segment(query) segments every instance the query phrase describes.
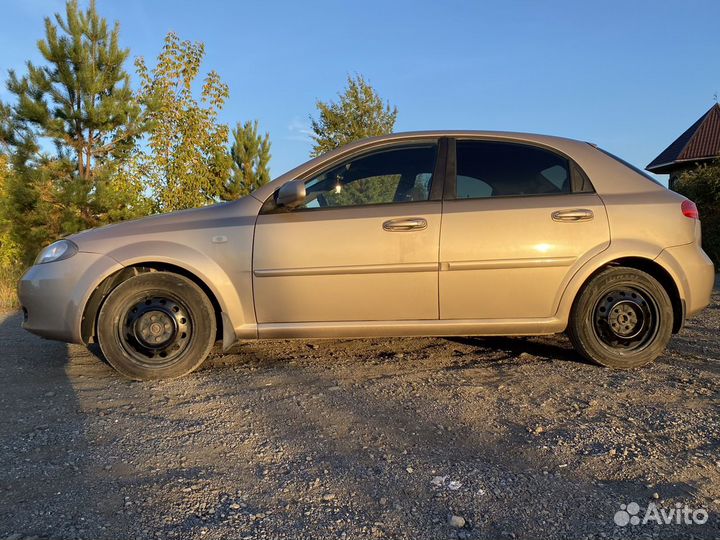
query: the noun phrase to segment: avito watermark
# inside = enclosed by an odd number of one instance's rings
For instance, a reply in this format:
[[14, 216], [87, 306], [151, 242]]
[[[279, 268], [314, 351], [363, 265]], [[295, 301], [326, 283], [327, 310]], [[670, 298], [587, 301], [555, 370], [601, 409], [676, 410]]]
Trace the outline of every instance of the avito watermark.
[[651, 502], [646, 509], [644, 514], [641, 518], [640, 513], [641, 508], [639, 504], [635, 502], [631, 502], [628, 504], [620, 504], [620, 510], [615, 513], [614, 518], [615, 524], [622, 527], [629, 525], [644, 525], [651, 522], [661, 525], [677, 524], [696, 525], [703, 525], [709, 520], [709, 514], [705, 508], [692, 508], [677, 502], [674, 506], [669, 508], [661, 507]]

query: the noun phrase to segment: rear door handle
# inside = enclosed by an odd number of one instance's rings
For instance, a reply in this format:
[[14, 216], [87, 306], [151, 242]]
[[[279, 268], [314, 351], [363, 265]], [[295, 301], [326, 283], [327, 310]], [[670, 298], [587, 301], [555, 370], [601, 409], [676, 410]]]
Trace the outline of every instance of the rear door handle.
[[414, 218], [401, 218], [388, 220], [383, 223], [383, 230], [390, 232], [397, 232], [419, 230], [427, 229], [427, 220], [423, 218]]
[[587, 221], [593, 219], [594, 215], [592, 211], [588, 209], [574, 209], [570, 210], [560, 210], [552, 212], [551, 216], [554, 221], [565, 222], [572, 222]]

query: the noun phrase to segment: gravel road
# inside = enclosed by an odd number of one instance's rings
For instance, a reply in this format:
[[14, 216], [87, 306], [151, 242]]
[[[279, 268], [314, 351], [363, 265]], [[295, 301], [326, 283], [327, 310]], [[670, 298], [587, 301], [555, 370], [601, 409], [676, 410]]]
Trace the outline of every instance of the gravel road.
[[[18, 313], [0, 314], [0, 464], [0, 538], [124, 539], [355, 538], [718, 538], [720, 534], [720, 429], [718, 387], [720, 380], [720, 294], [716, 293], [713, 305], [674, 337], [666, 354], [648, 369], [617, 373], [581, 362], [564, 337], [516, 339], [498, 338], [266, 341], [237, 345], [227, 355], [216, 351], [202, 369], [184, 379], [139, 384], [121, 379], [92, 350], [42, 340], [22, 331]], [[707, 523], [645, 523], [616, 526], [614, 515], [635, 501], [641, 521], [650, 506], [666, 513], [687, 506]]]

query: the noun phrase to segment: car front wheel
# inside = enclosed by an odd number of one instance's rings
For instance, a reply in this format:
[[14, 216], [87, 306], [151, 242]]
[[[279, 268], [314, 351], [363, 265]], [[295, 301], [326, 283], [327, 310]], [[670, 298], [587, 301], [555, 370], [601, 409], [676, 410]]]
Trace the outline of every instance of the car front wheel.
[[673, 311], [671, 301], [663, 286], [649, 274], [638, 269], [623, 267], [612, 267], [601, 272], [584, 287], [573, 307], [568, 328], [568, 334], [575, 349], [587, 359], [604, 366], [617, 369], [629, 369], [649, 364], [663, 352], [671, 336], [673, 323]]
[[184, 276], [167, 272], [146, 272], [133, 277], [120, 284], [108, 295], [99, 312], [97, 334], [100, 347], [107, 361], [120, 373], [131, 379], [144, 380], [172, 378], [184, 375], [199, 367], [210, 352], [216, 337], [216, 322], [214, 308], [207, 296], [199, 286]]

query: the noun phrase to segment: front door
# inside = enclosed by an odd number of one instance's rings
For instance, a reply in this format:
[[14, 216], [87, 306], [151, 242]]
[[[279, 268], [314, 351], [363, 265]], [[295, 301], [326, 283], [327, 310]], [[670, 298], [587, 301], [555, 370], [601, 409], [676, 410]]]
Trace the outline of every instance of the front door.
[[437, 151], [435, 142], [376, 150], [337, 164], [306, 182], [307, 197], [303, 206], [289, 210], [276, 207], [271, 201], [264, 205], [256, 223], [253, 258], [253, 281], [257, 323], [280, 323], [438, 319], [438, 253], [442, 202], [430, 199]]
[[470, 140], [457, 142], [456, 161], [456, 182], [450, 184], [444, 205], [440, 250], [440, 319], [506, 319], [549, 318], [555, 314], [565, 284], [580, 265], [609, 245], [609, 229], [604, 205], [587, 180], [567, 158], [544, 148], [513, 143]]

